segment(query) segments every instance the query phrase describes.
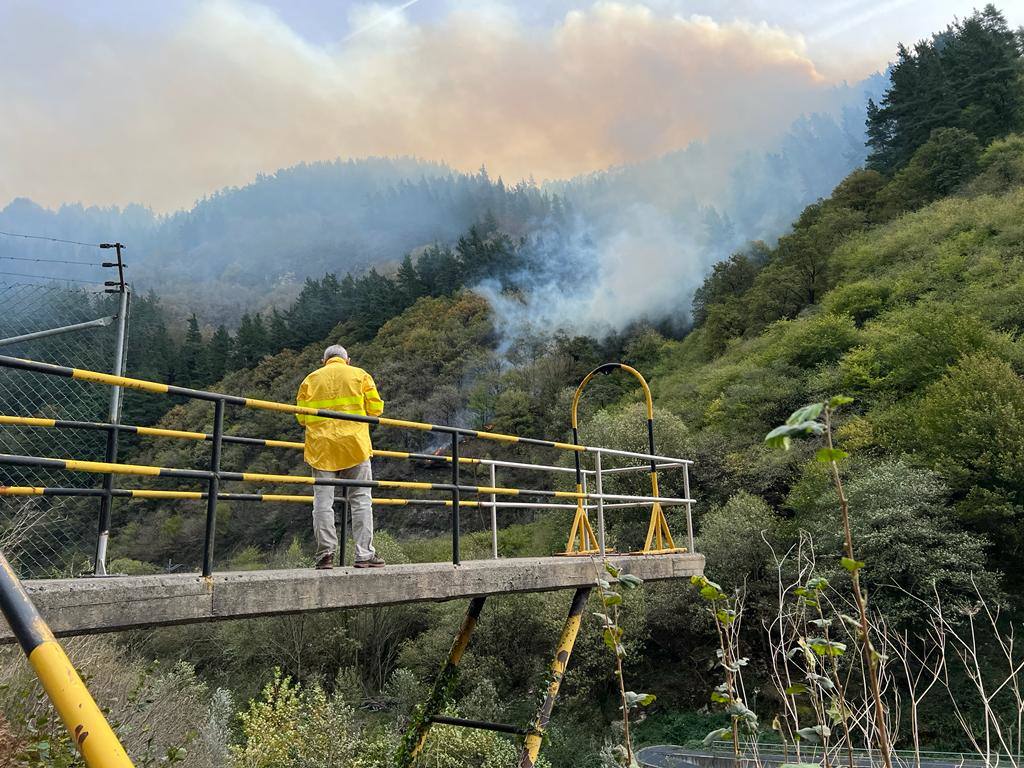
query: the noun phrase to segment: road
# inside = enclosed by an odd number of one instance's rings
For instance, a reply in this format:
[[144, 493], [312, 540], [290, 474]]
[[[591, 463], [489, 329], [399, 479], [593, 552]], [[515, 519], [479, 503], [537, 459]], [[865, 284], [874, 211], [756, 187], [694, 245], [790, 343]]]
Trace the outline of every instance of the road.
[[[737, 768], [732, 754], [699, 752], [679, 746], [669, 745], [659, 745], [641, 748], [637, 753], [637, 760], [643, 768]], [[923, 755], [920, 768], [981, 768], [984, 764], [977, 760], [963, 760], [960, 755], [950, 755], [946, 757]], [[754, 768], [759, 765], [768, 768], [777, 768], [785, 763], [791, 765], [797, 763], [794, 755], [790, 755], [788, 760], [775, 751], [762, 751], [759, 760], [741, 758], [740, 768]], [[856, 755], [853, 762], [857, 768], [871, 768], [878, 763], [877, 759], [873, 760], [865, 755]], [[895, 763], [904, 766], [914, 766], [912, 754], [898, 753]], [[805, 764], [820, 765], [820, 760], [805, 755]]]

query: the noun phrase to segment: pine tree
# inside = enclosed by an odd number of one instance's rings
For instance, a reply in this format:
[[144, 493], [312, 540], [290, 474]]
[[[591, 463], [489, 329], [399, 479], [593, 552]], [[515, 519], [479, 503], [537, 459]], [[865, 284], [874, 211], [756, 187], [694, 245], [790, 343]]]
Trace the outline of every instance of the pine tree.
[[955, 95], [959, 104], [964, 105], [961, 126], [976, 135], [983, 144], [1012, 131], [1017, 125], [1022, 99], [1019, 77], [1021, 72], [1020, 54], [1014, 34], [1009, 28], [1004, 16], [990, 3], [981, 11], [957, 24], [954, 42], [944, 53], [948, 68], [956, 84]]
[[890, 174], [905, 166], [937, 128], [961, 128], [977, 136], [983, 145], [1020, 127], [1024, 96], [1020, 82], [1022, 58], [1019, 41], [1001, 13], [991, 4], [963, 20], [958, 21], [930, 40], [917, 43], [912, 50], [901, 44], [890, 72], [890, 85], [880, 104], [869, 102], [866, 122], [870, 155], [867, 162], [869, 168]]
[[186, 334], [179, 355], [180, 367], [178, 374], [178, 382], [185, 386], [196, 387], [201, 386], [207, 383], [204, 367], [204, 345], [196, 314], [194, 313], [188, 318]]
[[251, 368], [267, 353], [268, 349], [267, 333], [261, 316], [258, 312], [254, 317], [247, 313], [242, 316], [235, 338], [233, 354], [231, 361], [233, 369]]
[[206, 376], [209, 383], [216, 382], [223, 378], [228, 369], [232, 355], [233, 341], [226, 327], [222, 324], [217, 329], [211, 338], [207, 350]]
[[406, 254], [395, 276], [395, 281], [402, 304], [406, 307], [411, 306], [417, 299], [426, 294], [426, 290], [410, 254]]
[[288, 347], [290, 342], [291, 335], [283, 314], [280, 313], [275, 306], [272, 310], [267, 332], [268, 336], [268, 345], [269, 351], [275, 353]]
[[261, 313], [256, 313], [253, 318], [253, 335], [252, 346], [255, 357], [254, 363], [258, 361], [270, 352], [269, 345], [269, 339], [265, 323], [262, 317]]

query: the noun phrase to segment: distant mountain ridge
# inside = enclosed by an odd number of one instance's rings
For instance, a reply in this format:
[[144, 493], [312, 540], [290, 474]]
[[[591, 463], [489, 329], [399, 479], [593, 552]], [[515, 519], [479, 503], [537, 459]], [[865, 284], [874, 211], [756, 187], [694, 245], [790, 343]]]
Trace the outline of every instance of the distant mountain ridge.
[[[105, 208], [66, 204], [53, 212], [24, 199], [15, 200], [0, 212], [0, 230], [41, 234], [83, 241], [120, 240], [128, 244], [129, 276], [141, 290], [151, 288], [187, 310], [200, 309], [210, 319], [234, 321], [245, 311], [292, 300], [307, 276], [352, 272], [400, 260], [405, 253], [433, 242], [451, 242], [491, 211], [508, 231], [521, 232], [530, 220], [547, 214], [550, 197], [526, 182], [513, 186], [491, 180], [484, 169], [474, 174], [455, 172], [446, 165], [412, 158], [369, 158], [304, 164], [262, 176], [247, 186], [224, 189], [198, 202], [191, 210], [160, 217], [141, 205]], [[0, 238], [0, 256], [96, 259], [94, 253], [42, 241]], [[39, 261], [31, 266], [31, 273], [80, 279], [102, 279], [89, 269]]]

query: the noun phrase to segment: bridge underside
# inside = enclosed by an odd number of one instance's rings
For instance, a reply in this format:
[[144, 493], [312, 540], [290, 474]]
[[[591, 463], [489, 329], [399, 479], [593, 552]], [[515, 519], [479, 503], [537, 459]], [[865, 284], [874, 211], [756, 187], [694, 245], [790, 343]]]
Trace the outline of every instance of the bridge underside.
[[[149, 627], [337, 609], [382, 606], [413, 602], [444, 601], [510, 593], [551, 591], [592, 585], [596, 577], [595, 561], [588, 557], [550, 557], [467, 561], [458, 566], [447, 563], [393, 565], [378, 569], [336, 568], [332, 571], [290, 570], [227, 572], [204, 578], [197, 574], [180, 574], [24, 581], [26, 588], [43, 617], [58, 637]], [[685, 578], [703, 572], [704, 555], [680, 554], [608, 556], [626, 572], [648, 581]], [[14, 641], [8, 626], [0, 626], [0, 644]]]

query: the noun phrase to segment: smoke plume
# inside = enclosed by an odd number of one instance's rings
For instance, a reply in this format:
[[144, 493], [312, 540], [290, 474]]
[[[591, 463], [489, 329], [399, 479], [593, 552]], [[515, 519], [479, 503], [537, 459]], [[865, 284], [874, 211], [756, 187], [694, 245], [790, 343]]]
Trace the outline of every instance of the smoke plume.
[[456, 5], [429, 21], [413, 25], [402, 12], [382, 17], [366, 11], [350, 25], [360, 33], [328, 46], [308, 42], [265, 6], [240, 0], [216, 0], [163, 7], [164, 24], [145, 23], [146, 5], [125, 12], [131, 18], [115, 28], [64, 18], [52, 7], [16, 2], [0, 10], [0, 98], [6, 109], [0, 129], [0, 203], [19, 195], [50, 205], [76, 200], [99, 204], [139, 202], [164, 212], [186, 205], [205, 194], [299, 162], [343, 156], [417, 155], [473, 170], [486, 162], [492, 176], [558, 178], [648, 159], [708, 136], [768, 135], [784, 128], [796, 113], [813, 108], [827, 84], [806, 55], [801, 38], [765, 24], [671, 15], [634, 2], [600, 2], [571, 12], [543, 28], [521, 18], [510, 4], [480, 3]]

